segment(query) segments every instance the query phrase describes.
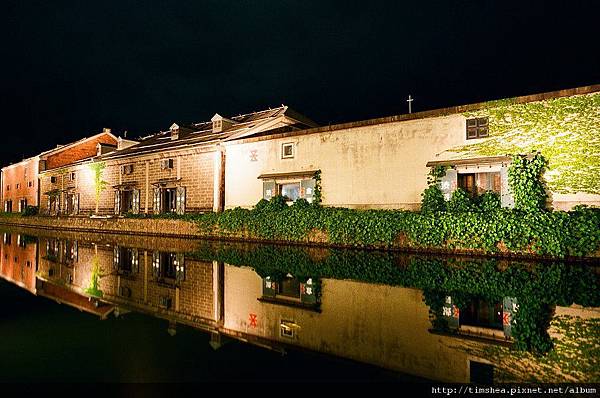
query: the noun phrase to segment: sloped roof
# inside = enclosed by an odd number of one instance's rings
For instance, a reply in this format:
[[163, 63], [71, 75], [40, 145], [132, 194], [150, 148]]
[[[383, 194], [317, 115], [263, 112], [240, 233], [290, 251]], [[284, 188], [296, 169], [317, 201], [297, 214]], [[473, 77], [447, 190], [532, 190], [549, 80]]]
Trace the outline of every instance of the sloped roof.
[[130, 147], [103, 155], [98, 159], [105, 160], [140, 155], [162, 151], [180, 149], [192, 147], [213, 145], [232, 136], [260, 133], [270, 129], [270, 124], [285, 117], [294, 121], [293, 125], [298, 129], [316, 126], [315, 123], [295, 112], [285, 105], [276, 108], [230, 117], [236, 124], [230, 126], [223, 131], [217, 133], [213, 132], [213, 125], [211, 121], [188, 124], [179, 124], [178, 138], [172, 139], [170, 130], [162, 131], [152, 135], [142, 138], [139, 143]]

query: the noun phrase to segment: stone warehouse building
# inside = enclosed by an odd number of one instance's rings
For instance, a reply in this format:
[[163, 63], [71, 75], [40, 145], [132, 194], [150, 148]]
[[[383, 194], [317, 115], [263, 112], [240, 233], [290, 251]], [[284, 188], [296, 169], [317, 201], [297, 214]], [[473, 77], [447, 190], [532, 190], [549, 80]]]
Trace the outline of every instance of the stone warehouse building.
[[600, 123], [600, 84], [542, 94], [316, 128], [272, 134], [232, 136], [223, 140], [226, 155], [225, 174], [225, 208], [252, 207], [262, 198], [268, 199], [280, 193], [292, 200], [303, 197], [310, 201], [314, 192], [316, 171], [320, 171], [322, 201], [323, 205], [356, 208], [386, 208], [416, 210], [420, 208], [421, 194], [426, 187], [430, 167], [445, 166], [447, 170], [441, 184], [447, 198], [459, 186], [474, 194], [489, 190], [500, 192], [504, 207], [513, 203], [508, 184], [507, 172], [512, 155], [540, 151], [550, 163], [545, 177], [555, 209], [568, 209], [577, 204], [600, 205], [600, 144], [598, 127]]
[[44, 189], [40, 190], [40, 173], [43, 174], [49, 170], [58, 170], [75, 162], [92, 157], [97, 154], [99, 144], [104, 149], [117, 146], [117, 138], [109, 130], [105, 128], [103, 132], [65, 145], [60, 145], [53, 149], [11, 165], [2, 168], [2, 197], [4, 212], [21, 212], [28, 206], [39, 206], [41, 202], [46, 202], [53, 197], [58, 197], [58, 190], [55, 195], [44, 195]]
[[285, 106], [276, 108], [228, 118], [216, 114], [210, 121], [181, 126], [175, 123], [167, 130], [141, 139], [139, 143], [118, 144], [116, 150], [58, 170], [44, 173], [42, 184], [45, 192], [58, 195], [62, 191], [64, 206], [56, 206], [51, 199], [45, 207], [42, 202], [42, 214], [66, 214], [71, 215], [143, 213], [147, 214], [199, 212], [218, 210], [222, 208], [224, 187], [223, 174], [225, 158], [219, 144], [223, 139], [248, 134], [261, 134], [280, 131], [296, 131], [316, 124]]

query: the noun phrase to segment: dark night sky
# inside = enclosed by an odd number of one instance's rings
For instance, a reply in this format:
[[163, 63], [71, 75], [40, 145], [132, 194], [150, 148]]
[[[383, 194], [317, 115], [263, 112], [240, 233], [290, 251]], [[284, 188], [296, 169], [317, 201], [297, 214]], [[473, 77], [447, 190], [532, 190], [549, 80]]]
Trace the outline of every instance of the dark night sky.
[[407, 2], [291, 1], [190, 1], [177, 5], [123, 0], [119, 1], [56, 1], [3, 3], [1, 26], [3, 54], [1, 68], [3, 139], [0, 161], [3, 165], [111, 127], [117, 134], [128, 129], [130, 138], [167, 128], [174, 120], [180, 123], [208, 120], [216, 111], [227, 117], [285, 103], [321, 124], [335, 123], [405, 113], [408, 93], [415, 97], [414, 111], [600, 83], [598, 16], [592, 2], [565, 1], [559, 6], [546, 2], [520, 2], [510, 5], [503, 1], [442, 1], [437, 4], [415, 0]]

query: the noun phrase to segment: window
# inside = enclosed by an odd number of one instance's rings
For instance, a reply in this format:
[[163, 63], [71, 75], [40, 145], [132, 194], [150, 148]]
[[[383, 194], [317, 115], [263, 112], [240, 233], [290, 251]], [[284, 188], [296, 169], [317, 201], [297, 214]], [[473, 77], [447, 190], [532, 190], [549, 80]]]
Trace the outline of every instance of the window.
[[10, 185], [7, 185], [6, 190], [9, 191], [10, 189]]
[[12, 212], [12, 200], [9, 200], [5, 202], [5, 212]]
[[76, 177], [76, 173], [75, 172], [71, 172], [69, 177], [70, 181], [75, 181]]
[[263, 294], [258, 301], [268, 302], [273, 304], [289, 306], [313, 310], [317, 310], [320, 302], [317, 292], [318, 281], [314, 281], [313, 278], [304, 279], [300, 279], [289, 274], [284, 277], [278, 277], [272, 278], [269, 276], [263, 278]]
[[466, 306], [460, 310], [460, 324], [493, 329], [503, 330], [503, 313], [502, 302], [489, 302], [485, 300], [477, 298], [473, 298]]
[[488, 127], [488, 120], [487, 116], [482, 118], [477, 118], [467, 119], [466, 124], [466, 139], [472, 139], [488, 137], [489, 130]]
[[486, 385], [493, 385], [493, 377], [494, 369], [493, 365], [488, 364], [480, 362], [469, 360], [470, 376], [470, 382], [472, 383]]
[[16, 185], [16, 189], [20, 189], [20, 183], [17, 183]]
[[281, 195], [288, 198], [288, 200], [292, 201], [292, 202], [296, 200], [300, 197], [300, 183], [290, 183], [286, 184], [280, 184], [279, 187], [279, 191]]
[[122, 173], [122, 174], [126, 175], [128, 174], [132, 174], [133, 172], [133, 164], [128, 164], [130, 165], [124, 165], [121, 167]]
[[294, 158], [294, 144], [292, 143], [286, 143], [282, 144], [282, 158]]
[[11, 245], [11, 234], [5, 233], [4, 233], [3, 237], [3, 241], [5, 245]]
[[263, 180], [263, 199], [268, 200], [277, 195], [286, 196], [290, 204], [299, 198], [303, 198], [312, 203], [315, 191], [315, 186], [316, 182], [314, 178], [300, 179], [304, 177], [303, 175], [297, 179], [292, 176], [284, 175], [280, 177], [271, 178]]
[[113, 264], [115, 269], [119, 275], [128, 276], [134, 275], [139, 272], [139, 261], [138, 250], [133, 248], [128, 248], [118, 246], [114, 248], [113, 260]]
[[51, 183], [56, 183], [57, 181], [57, 177], [55, 176], [51, 176], [50, 179]]
[[177, 253], [161, 252], [155, 251], [153, 254], [153, 275], [159, 283], [178, 284], [185, 281], [185, 263], [183, 254]]
[[77, 241], [67, 240], [64, 243], [64, 250], [63, 263], [70, 264], [78, 261], [78, 245]]
[[477, 192], [477, 188], [475, 182], [475, 175], [474, 173], [470, 173], [468, 174], [458, 174], [458, 186], [464, 190], [472, 196], [475, 196]]
[[28, 183], [28, 187], [32, 187], [33, 185], [33, 181], [29, 181]]
[[173, 159], [164, 159], [160, 161], [161, 169], [162, 170], [169, 169], [173, 169], [174, 165], [174, 163]]
[[280, 336], [282, 337], [293, 338], [294, 336], [294, 330], [297, 326], [294, 321], [288, 320], [283, 320], [283, 318], [280, 322]]

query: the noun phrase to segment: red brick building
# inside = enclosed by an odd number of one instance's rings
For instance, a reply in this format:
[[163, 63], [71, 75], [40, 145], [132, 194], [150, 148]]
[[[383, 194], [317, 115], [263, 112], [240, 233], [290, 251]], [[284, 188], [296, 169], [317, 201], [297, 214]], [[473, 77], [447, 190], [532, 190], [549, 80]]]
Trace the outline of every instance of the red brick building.
[[19, 212], [25, 209], [26, 205], [38, 206], [39, 202], [38, 187], [38, 176], [40, 161], [40, 155], [26, 159], [18, 163], [7, 166], [2, 169], [2, 209], [6, 212]]
[[36, 292], [36, 270], [38, 247], [38, 242], [34, 239], [29, 239], [26, 235], [8, 232], [0, 234], [1, 241], [0, 244], [0, 277], [17, 285], [35, 294]]
[[118, 139], [107, 128], [103, 132], [65, 145], [60, 145], [53, 149], [11, 165], [2, 168], [2, 198], [3, 210], [7, 212], [21, 212], [28, 206], [39, 206], [43, 199], [39, 181], [39, 174], [47, 170], [57, 169], [73, 163], [96, 156], [99, 150], [103, 152], [107, 148], [116, 149]]

